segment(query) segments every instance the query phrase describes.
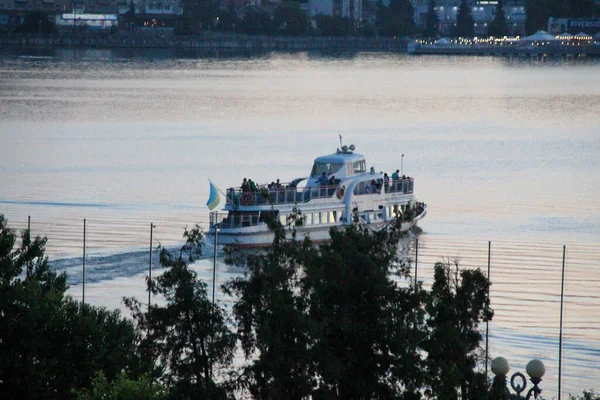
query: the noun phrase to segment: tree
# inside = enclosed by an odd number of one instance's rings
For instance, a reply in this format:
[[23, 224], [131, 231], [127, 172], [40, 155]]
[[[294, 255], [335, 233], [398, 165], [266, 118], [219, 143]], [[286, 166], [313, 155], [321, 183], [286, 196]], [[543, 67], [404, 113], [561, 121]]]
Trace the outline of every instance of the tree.
[[423, 32], [423, 36], [431, 38], [437, 37], [437, 33], [438, 33], [437, 29], [439, 22], [439, 17], [437, 12], [435, 8], [435, 0], [429, 0], [428, 9], [426, 16], [426, 24], [425, 28]]
[[227, 398], [229, 394], [226, 386], [214, 379], [221, 376], [220, 371], [231, 364], [235, 343], [235, 337], [227, 327], [224, 311], [208, 299], [206, 284], [197, 280], [195, 272], [189, 269], [184, 257], [185, 254], [191, 262], [201, 255], [203, 234], [197, 225], [192, 231], [185, 231], [186, 244], [182, 247], [178, 255], [174, 256], [163, 247], [160, 254], [160, 264], [168, 269], [160, 276], [152, 279], [149, 283], [149, 289], [153, 294], [162, 296], [166, 302], [165, 306], [153, 305], [148, 312], [136, 298], [124, 298], [126, 306], [132, 311], [134, 319], [147, 334], [141, 344], [142, 352], [152, 360], [157, 360], [170, 398], [208, 398], [212, 399]]
[[503, 6], [503, 0], [498, 0], [498, 3], [496, 7], [496, 14], [494, 20], [490, 25], [488, 31], [489, 36], [499, 37], [503, 37], [508, 35], [508, 27], [507, 27], [505, 14]]
[[48, 14], [44, 12], [38, 11], [31, 11], [26, 14], [23, 23], [18, 27], [16, 31], [22, 33], [56, 33], [57, 31], [56, 26], [49, 18]]
[[379, 33], [384, 36], [402, 36], [411, 34], [415, 32], [414, 13], [414, 9], [411, 2], [408, 0], [390, 0], [389, 6], [385, 7], [382, 2], [378, 5], [379, 10], [377, 20]]
[[[302, 242], [286, 241], [285, 227], [277, 220], [270, 218], [266, 222], [274, 234], [273, 246], [268, 253], [239, 258], [233, 261], [243, 264], [247, 269], [247, 277], [234, 279], [226, 284], [224, 288], [225, 292], [238, 298], [233, 308], [234, 315], [237, 322], [238, 334], [247, 362], [240, 375], [239, 385], [257, 399], [303, 399], [309, 396], [315, 384], [314, 377], [311, 371], [311, 359], [309, 351], [311, 346], [310, 321], [306, 312], [305, 298], [299, 292], [300, 259], [304, 251], [312, 251], [312, 244], [307, 240]], [[294, 225], [297, 217], [292, 217], [289, 225]]]
[[126, 371], [121, 372], [112, 382], [108, 380], [102, 371], [99, 371], [93, 381], [91, 389], [83, 389], [75, 392], [77, 400], [161, 400], [165, 398], [165, 391], [161, 384], [156, 380], [145, 374], [134, 380], [130, 378], [130, 374]]
[[22, 233], [20, 246], [15, 249], [16, 233], [8, 227], [4, 216], [0, 215], [0, 398], [69, 398], [72, 389], [89, 387], [95, 372], [102, 369], [111, 380], [124, 368], [128, 368], [135, 374], [139, 374], [144, 368], [137, 353], [138, 333], [131, 322], [121, 317], [118, 311], [109, 311], [77, 302], [64, 295], [67, 289], [65, 273], [59, 275], [50, 268], [45, 252], [46, 239], [37, 237], [32, 241], [28, 229]]
[[474, 37], [474, 19], [470, 8], [467, 0], [461, 0], [459, 8], [456, 19], [456, 25], [454, 31], [454, 37]]
[[346, 36], [352, 34], [352, 21], [348, 18], [343, 18], [336, 16], [332, 16], [321, 14], [319, 14], [314, 17], [316, 24], [317, 29], [322, 36]]
[[[252, 255], [246, 259], [248, 274], [246, 279], [239, 278], [227, 284], [227, 293], [239, 297], [233, 308], [243, 349], [249, 361], [241, 373], [245, 386], [254, 398], [355, 398], [420, 398], [419, 389], [422, 385], [424, 373], [419, 347], [424, 338], [423, 315], [424, 292], [417, 285], [417, 291], [412, 284], [403, 289], [391, 277], [396, 274], [400, 279], [408, 277], [408, 269], [400, 262], [396, 252], [399, 236], [398, 219], [391, 231], [370, 232], [358, 223], [345, 229], [331, 231], [331, 242], [317, 248], [307, 237], [302, 241], [286, 240], [284, 227], [277, 221], [268, 222], [275, 235], [273, 248], [266, 254]], [[295, 215], [290, 222], [290, 228], [301, 222], [301, 215]]]
[[475, 371], [476, 363], [482, 358], [477, 352], [482, 337], [477, 328], [479, 323], [491, 320], [493, 313], [489, 305], [488, 290], [489, 282], [480, 270], [460, 270], [458, 260], [453, 263], [447, 262], [443, 263], [439, 262], [434, 265], [434, 281], [426, 308], [428, 316], [427, 323], [430, 334], [425, 346], [427, 353], [428, 375], [430, 379], [430, 396], [446, 400], [487, 398], [486, 376]]
[[371, 232], [367, 227], [357, 223], [343, 230], [332, 229], [330, 242], [311, 252], [304, 252], [306, 258], [303, 263], [305, 274], [302, 283], [302, 296], [308, 299], [310, 320], [315, 324], [314, 343], [311, 353], [318, 379], [317, 398], [342, 398], [355, 399], [392, 398], [419, 399], [425, 371], [420, 354], [421, 343], [425, 338], [423, 323], [423, 311], [424, 291], [410, 283], [402, 289], [393, 277], [400, 280], [409, 279], [409, 269], [400, 261], [397, 251], [400, 234], [398, 219], [390, 229]]
[[276, 28], [277, 26], [280, 33], [284, 35], [297, 36], [306, 34], [309, 27], [309, 19], [306, 13], [301, 9], [299, 1], [282, 1], [275, 9], [273, 15], [273, 22]]
[[129, 2], [129, 6], [128, 10], [125, 14], [125, 19], [130, 30], [134, 30], [136, 18], [135, 13], [135, 5], [134, 0], [130, 0]]
[[574, 18], [590, 18], [594, 16], [594, 0], [569, 0], [569, 17]]
[[177, 33], [187, 35], [195, 34], [204, 29], [208, 29], [218, 14], [218, 6], [216, 2], [212, 0], [181, 0], [182, 12], [179, 18], [176, 30]]

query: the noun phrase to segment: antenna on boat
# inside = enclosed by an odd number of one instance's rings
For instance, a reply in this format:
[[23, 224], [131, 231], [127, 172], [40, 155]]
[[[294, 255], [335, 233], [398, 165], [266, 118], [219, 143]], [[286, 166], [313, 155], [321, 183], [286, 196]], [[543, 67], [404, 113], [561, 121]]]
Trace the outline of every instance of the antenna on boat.
[[342, 140], [342, 136], [340, 132], [339, 131], [338, 129], [338, 133], [340, 141], [340, 148], [344, 147], [343, 146]]

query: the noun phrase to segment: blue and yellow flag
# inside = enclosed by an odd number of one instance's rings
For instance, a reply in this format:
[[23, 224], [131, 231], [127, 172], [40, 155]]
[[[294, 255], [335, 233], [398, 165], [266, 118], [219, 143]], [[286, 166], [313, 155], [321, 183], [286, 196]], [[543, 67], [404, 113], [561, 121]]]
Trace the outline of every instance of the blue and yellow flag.
[[209, 181], [210, 185], [210, 195], [207, 204], [208, 207], [211, 211], [218, 206], [220, 202], [220, 198], [219, 193], [217, 189], [212, 182]]

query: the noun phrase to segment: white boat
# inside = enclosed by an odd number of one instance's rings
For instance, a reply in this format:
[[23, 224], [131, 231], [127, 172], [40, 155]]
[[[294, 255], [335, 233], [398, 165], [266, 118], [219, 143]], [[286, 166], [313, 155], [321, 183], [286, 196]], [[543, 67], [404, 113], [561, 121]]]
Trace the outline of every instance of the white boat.
[[[401, 225], [401, 231], [406, 232], [413, 228], [426, 214], [426, 203], [417, 202], [414, 193], [414, 178], [403, 176], [393, 179], [382, 172], [376, 173], [373, 168], [368, 172], [365, 156], [355, 153], [354, 145], [343, 146], [334, 153], [316, 158], [309, 176], [295, 179], [288, 183], [279, 185], [263, 185], [251, 190], [248, 186], [228, 189], [225, 195], [226, 203], [222, 212], [211, 212], [207, 241], [211, 243], [215, 241], [215, 230], [218, 244], [246, 248], [264, 247], [272, 244], [273, 235], [265, 222], [270, 218], [278, 218], [285, 227], [290, 215], [299, 211], [302, 216], [302, 224], [296, 227], [296, 238], [303, 239], [307, 234], [315, 244], [329, 239], [329, 230], [333, 227], [342, 227], [352, 224], [355, 218], [375, 229], [381, 229], [387, 226], [397, 217], [405, 218]], [[323, 176], [327, 176], [328, 184], [323, 184]]]

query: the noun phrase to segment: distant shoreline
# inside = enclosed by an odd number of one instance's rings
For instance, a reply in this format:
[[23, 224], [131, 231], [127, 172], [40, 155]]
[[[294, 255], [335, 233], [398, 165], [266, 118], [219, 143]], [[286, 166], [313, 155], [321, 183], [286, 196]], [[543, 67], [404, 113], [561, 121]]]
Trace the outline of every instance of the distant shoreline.
[[361, 37], [295, 37], [273, 36], [259, 36], [212, 34], [205, 34], [193, 36], [177, 36], [158, 31], [156, 32], [141, 32], [134, 35], [126, 33], [108, 34], [83, 33], [79, 34], [4, 34], [0, 36], [0, 46], [15, 49], [91, 48], [106, 49], [126, 48], [135, 49], [176, 49], [201, 51], [257, 52], [280, 51], [321, 51], [342, 52], [346, 51], [377, 52], [406, 53], [407, 49], [408, 39], [404, 38], [381, 37], [377, 38]]

